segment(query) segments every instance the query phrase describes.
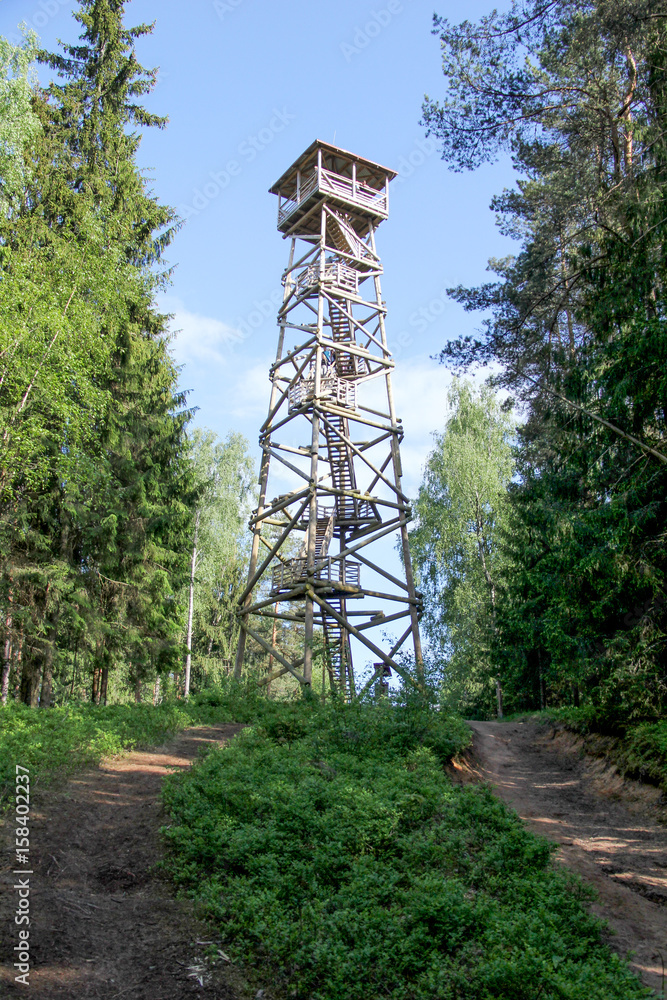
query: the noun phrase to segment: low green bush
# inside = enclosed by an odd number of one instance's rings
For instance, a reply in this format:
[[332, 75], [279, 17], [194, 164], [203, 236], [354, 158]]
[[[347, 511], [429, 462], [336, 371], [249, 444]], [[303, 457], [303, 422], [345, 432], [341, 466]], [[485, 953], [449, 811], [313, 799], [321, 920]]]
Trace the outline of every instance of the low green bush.
[[653, 996], [601, 942], [599, 924], [581, 905], [586, 895], [578, 883], [553, 869], [548, 844], [528, 833], [518, 818], [482, 787], [454, 787], [441, 764], [466, 746], [470, 734], [464, 724], [409, 700], [375, 705], [268, 705], [255, 725], [184, 773], [168, 778], [164, 794], [172, 824], [164, 830], [168, 846], [166, 867], [174, 881], [200, 903], [203, 914], [217, 924], [227, 953], [271, 978], [274, 995], [312, 1000], [627, 1000]]
[[193, 713], [179, 703], [159, 705], [118, 705], [102, 707], [88, 704], [80, 704], [46, 710], [34, 709], [13, 702], [0, 710], [0, 808], [10, 800], [14, 790], [15, 764], [30, 768], [31, 784], [47, 780], [54, 775], [68, 774], [81, 767], [97, 763], [102, 757], [116, 755], [136, 747], [160, 743], [168, 736], [191, 724]]
[[627, 774], [658, 785], [667, 795], [667, 720], [652, 723], [642, 723], [628, 729], [619, 748], [618, 763]]

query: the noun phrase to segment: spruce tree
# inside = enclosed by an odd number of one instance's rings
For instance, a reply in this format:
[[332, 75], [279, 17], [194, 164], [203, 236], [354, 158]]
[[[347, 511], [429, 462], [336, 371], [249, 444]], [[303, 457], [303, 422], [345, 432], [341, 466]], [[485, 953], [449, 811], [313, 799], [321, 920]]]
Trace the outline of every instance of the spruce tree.
[[20, 208], [3, 221], [2, 243], [10, 252], [2, 259], [9, 280], [0, 283], [14, 361], [0, 401], [7, 446], [0, 484], [7, 514], [3, 544], [5, 592], [22, 588], [22, 625], [25, 629], [23, 699], [35, 703], [41, 671], [44, 704], [48, 701], [53, 666], [76, 634], [95, 656], [93, 696], [104, 701], [109, 668], [124, 662], [137, 685], [166, 658], [177, 654], [182, 611], [175, 598], [186, 570], [191, 492], [183, 435], [189, 417], [168, 349], [167, 318], [154, 309], [154, 294], [170, 277], [161, 256], [179, 226], [174, 211], [155, 199], [136, 164], [140, 126], [164, 126], [166, 120], [145, 112], [139, 100], [155, 83], [155, 71], [144, 69], [136, 59], [135, 42], [152, 29], [147, 24], [128, 29], [123, 24], [124, 3], [107, 0], [82, 0], [75, 16], [83, 28], [78, 45], [65, 45], [59, 53], [40, 52], [40, 59], [59, 74], [46, 92], [36, 91], [32, 105], [41, 130], [28, 152], [29, 182]]

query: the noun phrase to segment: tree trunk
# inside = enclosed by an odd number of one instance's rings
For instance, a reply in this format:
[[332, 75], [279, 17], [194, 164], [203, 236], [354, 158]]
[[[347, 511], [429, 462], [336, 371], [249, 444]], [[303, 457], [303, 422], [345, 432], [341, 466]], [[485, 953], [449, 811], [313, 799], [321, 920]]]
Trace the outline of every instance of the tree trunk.
[[77, 674], [78, 651], [79, 641], [77, 637], [74, 654], [73, 669], [72, 678], [69, 696], [68, 700], [72, 700]]
[[543, 676], [541, 651], [538, 647], [537, 653], [538, 661], [538, 680], [539, 688], [540, 710], [544, 712], [545, 704], [544, 680]]
[[[277, 635], [277, 623], [278, 619], [274, 617], [273, 622], [271, 644], [275, 648]], [[270, 678], [273, 667], [274, 656], [270, 653], [268, 665], [268, 673]], [[267, 698], [270, 697], [271, 681], [270, 679], [266, 684], [267, 690]], [[277, 615], [279, 605], [278, 601], [274, 606], [274, 611]]]
[[499, 678], [496, 678], [495, 684], [496, 684], [497, 713], [497, 718], [503, 718], [503, 702], [502, 689], [501, 684]]
[[11, 638], [12, 618], [11, 611], [8, 611], [6, 618], [6, 636], [5, 641], [1, 685], [1, 701], [3, 705], [6, 705], [8, 699], [9, 679], [11, 667], [12, 649]]
[[160, 700], [160, 683], [161, 679], [159, 674], [157, 673], [154, 685], [153, 696], [153, 705], [155, 706], [159, 704]]
[[54, 651], [53, 646], [50, 641], [44, 648], [41, 693], [39, 702], [40, 708], [47, 708], [51, 707], [52, 695], [52, 682]]
[[107, 699], [108, 679], [109, 671], [108, 664], [105, 664], [101, 670], [100, 693], [100, 701], [105, 707], [107, 704]]
[[23, 703], [35, 709], [38, 705], [38, 701], [40, 688], [41, 666], [42, 668], [41, 657], [37, 658], [33, 655], [29, 655], [24, 658], [20, 686], [20, 698]]
[[22, 673], [23, 649], [23, 630], [21, 630], [18, 646], [15, 659], [15, 677], [14, 696], [15, 700], [19, 698]]
[[135, 696], [135, 701], [138, 705], [142, 700], [142, 684], [141, 680], [137, 679], [135, 683], [135, 688], [134, 692]]
[[198, 510], [196, 514], [193, 547], [191, 561], [187, 631], [187, 637], [186, 641], [187, 651], [185, 663], [184, 688], [184, 697], [188, 698], [190, 690], [191, 664], [192, 633], [193, 619], [195, 574], [197, 553], [198, 533], [200, 518], [200, 511]]
[[93, 667], [93, 673], [91, 697], [91, 703], [98, 704], [99, 694], [100, 670], [96, 662]]
[[[495, 584], [487, 567], [484, 548], [485, 540], [483, 528], [482, 514], [478, 491], [476, 489], [476, 531], [479, 555], [487, 585], [490, 593], [492, 626], [495, 635], [497, 633], [496, 616], [496, 599]], [[502, 688], [500, 680], [497, 676], [495, 682], [496, 688], [497, 710], [497, 717], [502, 719], [503, 715]]]
[[94, 704], [99, 704], [100, 697], [101, 677], [102, 670], [101, 663], [104, 656], [105, 644], [105, 638], [97, 639], [96, 646], [95, 659], [93, 667], [93, 680], [91, 700]]

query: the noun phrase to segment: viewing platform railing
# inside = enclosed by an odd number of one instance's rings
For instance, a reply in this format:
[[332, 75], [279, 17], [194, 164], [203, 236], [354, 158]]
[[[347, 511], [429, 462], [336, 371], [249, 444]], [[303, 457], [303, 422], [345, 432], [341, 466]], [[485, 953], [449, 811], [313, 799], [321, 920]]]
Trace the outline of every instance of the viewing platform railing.
[[332, 262], [325, 265], [324, 273], [320, 279], [319, 264], [312, 264], [298, 275], [296, 281], [296, 291], [299, 295], [316, 286], [320, 281], [324, 285], [332, 286], [341, 290], [358, 294], [358, 271], [340, 262]]
[[[338, 560], [334, 557], [329, 556], [324, 560], [316, 563], [314, 576], [317, 581], [329, 583], [334, 587], [338, 584], [356, 588], [360, 588], [360, 572], [361, 564], [346, 559]], [[299, 557], [283, 563], [275, 563], [272, 569], [272, 594], [293, 589], [296, 585], [305, 581], [307, 577], [306, 567], [308, 560], [304, 557]]]
[[[341, 406], [352, 409], [356, 408], [356, 383], [339, 378], [334, 375], [324, 375], [320, 381], [320, 399], [329, 400]], [[301, 379], [289, 388], [289, 410], [292, 411], [313, 400], [315, 391], [315, 379]]]
[[294, 211], [316, 191], [334, 196], [352, 205], [357, 206], [383, 218], [388, 216], [388, 202], [386, 189], [378, 190], [363, 183], [322, 168], [320, 172], [319, 183], [316, 167], [310, 175], [302, 179], [297, 197], [284, 201], [279, 201], [278, 222], [279, 227]]

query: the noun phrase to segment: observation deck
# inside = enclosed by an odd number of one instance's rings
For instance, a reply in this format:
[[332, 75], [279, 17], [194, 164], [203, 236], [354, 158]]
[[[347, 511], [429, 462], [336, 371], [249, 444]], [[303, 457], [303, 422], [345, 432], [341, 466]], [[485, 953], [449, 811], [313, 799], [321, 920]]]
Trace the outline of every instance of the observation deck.
[[[361, 564], [353, 561], [328, 556], [316, 562], [314, 570], [314, 583], [316, 587], [323, 587], [325, 590], [350, 597], [360, 596], [360, 572]], [[271, 596], [278, 596], [281, 592], [290, 591], [307, 580], [307, 558], [299, 557], [280, 563], [274, 564], [272, 569]]]
[[387, 218], [389, 200], [388, 187], [396, 172], [372, 161], [357, 156], [331, 144], [316, 140], [269, 190], [278, 196], [278, 230], [284, 234], [319, 236], [321, 220], [316, 208], [324, 200], [339, 207], [345, 212], [358, 235], [366, 235], [372, 226]]

